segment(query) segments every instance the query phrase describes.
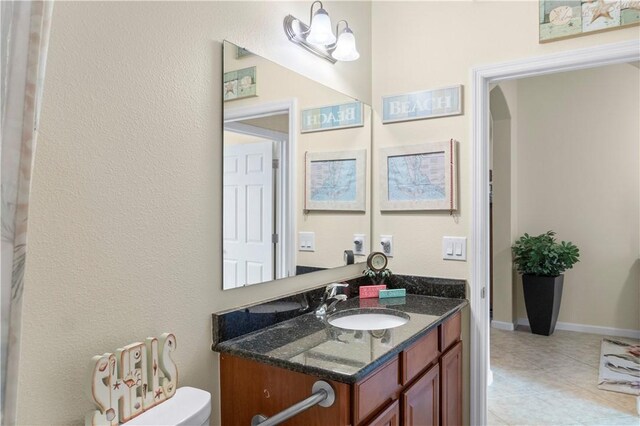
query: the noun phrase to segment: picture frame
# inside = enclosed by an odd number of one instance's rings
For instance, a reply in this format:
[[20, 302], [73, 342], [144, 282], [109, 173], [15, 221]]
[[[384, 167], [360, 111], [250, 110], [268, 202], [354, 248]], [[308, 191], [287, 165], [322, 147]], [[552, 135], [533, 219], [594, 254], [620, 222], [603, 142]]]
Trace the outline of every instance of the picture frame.
[[640, 25], [640, 0], [539, 0], [539, 43], [544, 43], [627, 27]]
[[256, 75], [257, 71], [256, 66], [232, 71], [223, 74], [223, 98], [225, 102], [238, 99], [257, 96], [257, 80]]
[[457, 142], [452, 139], [444, 142], [434, 142], [382, 149], [380, 159], [381, 180], [380, 185], [380, 211], [440, 210], [456, 211], [458, 202], [457, 165]]
[[305, 157], [305, 204], [304, 209], [308, 211], [316, 210], [321, 211], [351, 211], [366, 212], [366, 150], [353, 150], [351, 151], [325, 152], [306, 152]]

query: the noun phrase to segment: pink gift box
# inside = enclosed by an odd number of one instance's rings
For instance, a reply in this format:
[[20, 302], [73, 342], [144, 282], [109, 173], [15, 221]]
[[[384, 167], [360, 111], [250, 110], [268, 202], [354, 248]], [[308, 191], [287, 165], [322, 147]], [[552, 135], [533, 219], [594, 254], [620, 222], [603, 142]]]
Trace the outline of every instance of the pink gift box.
[[361, 299], [364, 298], [378, 298], [379, 296], [379, 291], [382, 290], [386, 289], [388, 287], [385, 285], [375, 285], [373, 286], [361, 286], [359, 289], [359, 296]]

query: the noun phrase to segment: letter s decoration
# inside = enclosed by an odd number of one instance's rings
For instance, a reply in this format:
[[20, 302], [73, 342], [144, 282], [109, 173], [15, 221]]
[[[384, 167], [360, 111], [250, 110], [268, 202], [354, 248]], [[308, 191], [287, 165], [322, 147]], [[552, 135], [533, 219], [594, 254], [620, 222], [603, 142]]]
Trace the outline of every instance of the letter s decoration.
[[93, 410], [86, 414], [85, 424], [89, 426], [103, 426], [107, 425], [111, 426], [115, 426], [119, 424], [119, 419], [117, 405], [113, 409], [111, 389], [116, 380], [116, 374], [115, 370], [116, 362], [116, 358], [114, 354], [106, 353], [103, 355], [94, 356], [91, 360], [90, 373], [91, 388], [89, 390], [89, 396], [91, 400], [96, 406], [97, 410]]
[[167, 398], [172, 397], [176, 390], [178, 377], [177, 365], [172, 358], [171, 354], [176, 348], [176, 339], [174, 335], [170, 333], [163, 333], [159, 339], [160, 353], [159, 355], [160, 367], [165, 377], [162, 381], [162, 387]]

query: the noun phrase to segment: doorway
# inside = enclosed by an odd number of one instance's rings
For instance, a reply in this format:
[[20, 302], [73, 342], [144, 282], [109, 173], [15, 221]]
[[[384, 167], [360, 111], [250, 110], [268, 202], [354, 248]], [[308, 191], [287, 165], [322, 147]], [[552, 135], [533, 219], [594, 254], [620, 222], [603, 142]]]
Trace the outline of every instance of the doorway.
[[224, 289], [236, 288], [295, 275], [295, 190], [294, 186], [295, 166], [295, 128], [294, 121], [295, 101], [291, 100], [249, 107], [225, 108], [223, 155], [223, 263], [222, 280]]
[[527, 77], [640, 60], [640, 41], [633, 40], [626, 42], [605, 45], [494, 65], [479, 67], [472, 70], [472, 109], [473, 113], [472, 130], [472, 149], [473, 153], [472, 168], [472, 243], [470, 251], [473, 262], [471, 273], [471, 351], [474, 355], [471, 360], [470, 409], [470, 423], [476, 425], [483, 425], [487, 423], [487, 386], [489, 374], [489, 308], [488, 287], [490, 280], [489, 233], [489, 84]]
[[[621, 424], [638, 424], [634, 396], [599, 389], [599, 374], [614, 370], [599, 365], [603, 338], [622, 342], [640, 328], [640, 313], [636, 305], [640, 297], [640, 268], [637, 262], [640, 251], [639, 224], [640, 218], [640, 131], [636, 120], [640, 115], [640, 70], [632, 64], [624, 63], [500, 82], [490, 93], [490, 109], [493, 122], [492, 167], [494, 171], [493, 212], [505, 211], [494, 222], [494, 313], [490, 336], [490, 362], [493, 381], [488, 390], [489, 424], [520, 424], [527, 421], [534, 424], [568, 424], [614, 420]], [[557, 232], [558, 241], [573, 241], [581, 251], [580, 262], [565, 273], [560, 316], [552, 336], [533, 335], [529, 330], [519, 274], [513, 274], [510, 245], [525, 233], [538, 236], [550, 230]], [[513, 118], [498, 114], [500, 104], [494, 95], [499, 90], [506, 95]], [[592, 125], [597, 110], [610, 111], [604, 125]], [[512, 139], [509, 130], [510, 120], [515, 131]], [[496, 320], [509, 327], [496, 327]], [[561, 398], [564, 404], [554, 404]]]
[[224, 183], [223, 190], [223, 288], [234, 288], [277, 279], [275, 266], [278, 240], [272, 236], [277, 235], [276, 220], [276, 204], [278, 200], [275, 183], [279, 177], [279, 169], [274, 161], [283, 141], [265, 140], [259, 137], [246, 136], [242, 138], [237, 137], [233, 131], [225, 129], [225, 142], [223, 162]]

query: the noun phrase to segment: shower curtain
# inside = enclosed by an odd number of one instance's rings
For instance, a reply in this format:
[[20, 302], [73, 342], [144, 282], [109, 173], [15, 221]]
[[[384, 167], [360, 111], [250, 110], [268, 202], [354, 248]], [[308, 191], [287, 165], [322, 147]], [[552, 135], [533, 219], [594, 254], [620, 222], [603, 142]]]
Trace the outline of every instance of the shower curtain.
[[1, 327], [0, 378], [1, 424], [12, 425], [16, 423], [16, 401], [24, 271], [27, 248], [27, 222], [32, 169], [38, 125], [38, 116], [42, 90], [53, 2], [39, 1], [1, 1], [1, 93], [1, 232], [0, 301]]

